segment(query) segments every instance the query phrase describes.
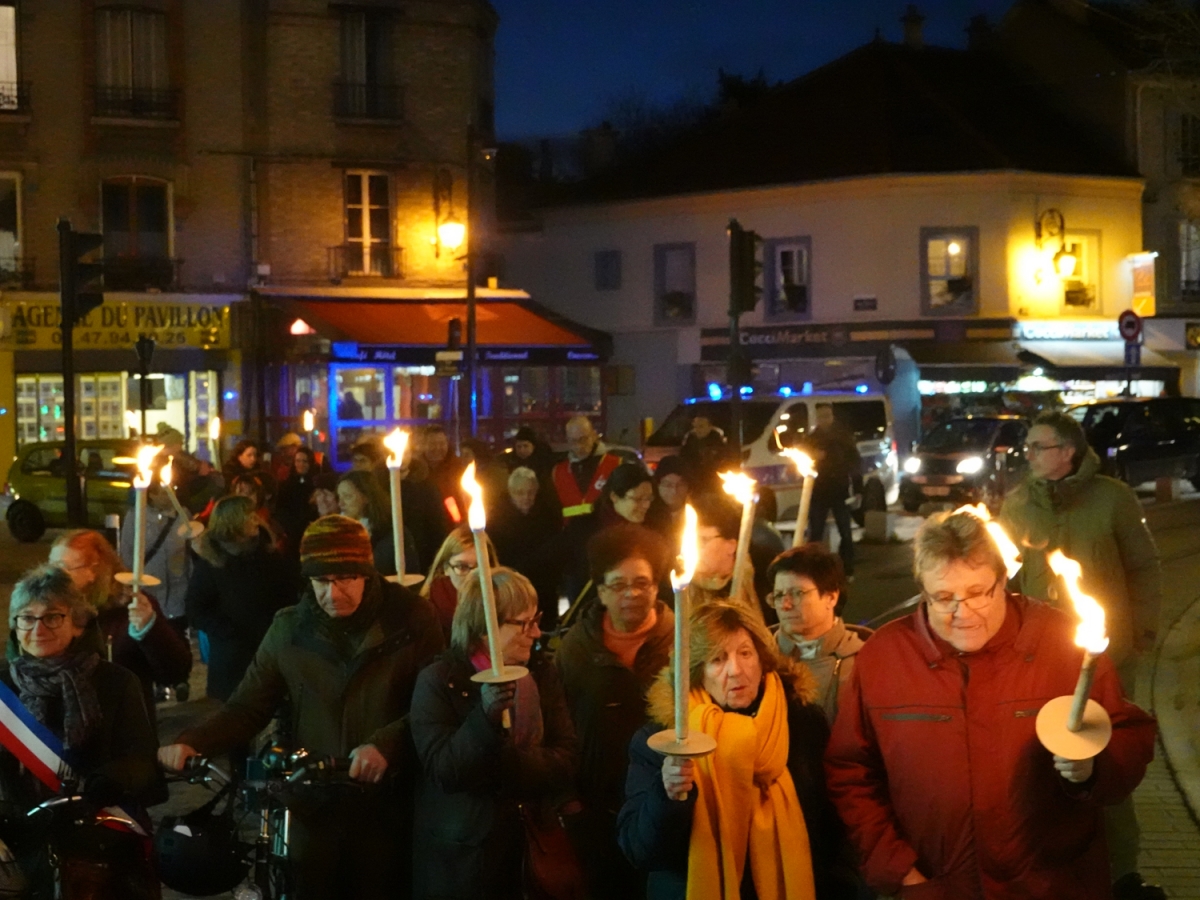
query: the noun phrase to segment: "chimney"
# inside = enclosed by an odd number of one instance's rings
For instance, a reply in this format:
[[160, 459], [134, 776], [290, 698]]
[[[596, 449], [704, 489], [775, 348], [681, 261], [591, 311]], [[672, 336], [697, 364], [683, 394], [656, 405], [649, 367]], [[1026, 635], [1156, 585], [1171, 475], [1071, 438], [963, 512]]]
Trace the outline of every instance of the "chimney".
[[986, 14], [979, 14], [971, 17], [966, 31], [968, 40], [967, 44], [968, 50], [975, 51], [988, 49], [992, 42], [994, 35], [993, 30]]
[[900, 20], [904, 27], [904, 44], [908, 47], [914, 49], [920, 49], [924, 47], [922, 28], [925, 18], [918, 10], [915, 4], [909, 4], [904, 15]]

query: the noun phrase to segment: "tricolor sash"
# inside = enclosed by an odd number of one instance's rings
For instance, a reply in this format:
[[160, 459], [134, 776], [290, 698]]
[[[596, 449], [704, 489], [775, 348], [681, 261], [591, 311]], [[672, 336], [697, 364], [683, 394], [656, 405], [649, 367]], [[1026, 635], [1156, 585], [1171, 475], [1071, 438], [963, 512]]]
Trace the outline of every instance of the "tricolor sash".
[[[63, 782], [74, 777], [74, 772], [64, 756], [66, 751], [60, 739], [33, 716], [7, 684], [0, 680], [0, 745], [12, 753], [27, 770], [50, 790], [57, 792], [62, 790]], [[146, 834], [131, 811], [113, 805], [104, 809], [105, 813], [133, 823], [133, 831], [142, 836]], [[102, 824], [122, 830], [131, 830], [111, 821]]]

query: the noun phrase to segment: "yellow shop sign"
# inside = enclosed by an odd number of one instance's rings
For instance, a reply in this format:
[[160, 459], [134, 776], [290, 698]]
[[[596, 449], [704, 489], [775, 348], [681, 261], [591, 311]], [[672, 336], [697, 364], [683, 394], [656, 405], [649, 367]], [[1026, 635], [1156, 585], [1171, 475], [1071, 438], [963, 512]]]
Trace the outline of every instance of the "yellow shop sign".
[[[80, 349], [130, 349], [141, 336], [150, 337], [162, 348], [228, 349], [230, 345], [230, 310], [228, 305], [197, 302], [163, 301], [108, 301], [91, 312], [74, 328], [74, 346]], [[54, 349], [61, 345], [61, 309], [56, 297], [50, 295], [44, 300], [4, 300], [3, 305], [3, 328], [0, 334], [0, 349]]]

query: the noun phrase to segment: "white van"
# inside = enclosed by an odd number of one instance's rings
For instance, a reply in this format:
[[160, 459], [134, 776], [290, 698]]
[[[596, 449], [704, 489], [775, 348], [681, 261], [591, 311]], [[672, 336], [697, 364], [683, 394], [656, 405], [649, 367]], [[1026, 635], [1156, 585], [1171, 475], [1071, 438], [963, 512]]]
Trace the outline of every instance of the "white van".
[[[801, 482], [794, 465], [779, 453], [781, 449], [797, 445], [815, 424], [817, 404], [832, 404], [835, 419], [855, 435], [863, 465], [864, 493], [895, 502], [898, 485], [898, 463], [890, 403], [884, 394], [837, 392], [784, 392], [772, 394], [755, 393], [742, 399], [743, 442], [742, 455], [747, 474], [775, 491], [780, 519], [794, 517], [799, 501]], [[690, 399], [676, 407], [647, 441], [642, 456], [652, 471], [662, 457], [677, 454], [695, 416], [703, 415], [728, 435], [730, 427], [730, 400]]]

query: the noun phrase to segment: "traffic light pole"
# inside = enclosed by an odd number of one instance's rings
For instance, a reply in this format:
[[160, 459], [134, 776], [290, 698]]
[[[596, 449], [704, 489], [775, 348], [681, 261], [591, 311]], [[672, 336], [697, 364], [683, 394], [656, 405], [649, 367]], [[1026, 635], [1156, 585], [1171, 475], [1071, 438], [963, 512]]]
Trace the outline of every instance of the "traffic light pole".
[[475, 200], [476, 135], [474, 125], [469, 123], [467, 132], [466, 189], [466, 318], [467, 343], [466, 362], [466, 377], [469, 394], [470, 436], [475, 439], [478, 435], [477, 325], [476, 272], [476, 250], [477, 236], [475, 232], [477, 224], [473, 215]]
[[73, 528], [86, 527], [82, 487], [77, 463], [75, 370], [73, 355], [73, 334], [76, 292], [74, 258], [71, 224], [66, 218], [58, 221], [60, 268], [60, 317], [62, 358], [64, 434], [63, 463], [66, 492], [66, 513], [68, 526]]

